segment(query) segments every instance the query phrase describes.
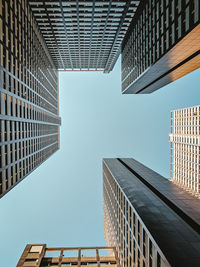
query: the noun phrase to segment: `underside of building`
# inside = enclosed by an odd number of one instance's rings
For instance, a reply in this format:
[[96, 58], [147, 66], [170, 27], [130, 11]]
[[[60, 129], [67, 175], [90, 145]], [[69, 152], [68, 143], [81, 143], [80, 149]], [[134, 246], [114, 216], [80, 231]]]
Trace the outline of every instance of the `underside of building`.
[[142, 1], [138, 9], [123, 41], [122, 48], [122, 92], [125, 94], [145, 94], [150, 93], [176, 80], [200, 67], [200, 44], [199, 40], [200, 32], [200, 0], [182, 1], [170, 1], [150, 0], [148, 1]]
[[119, 1], [115, 0], [107, 1], [102, 0], [98, 1], [75, 1], [77, 0], [61, 1], [56, 0], [43, 1], [37, 0], [39, 1], [29, 1], [30, 6], [40, 31], [45, 41], [51, 56], [57, 69], [60, 70], [100, 70], [106, 73], [111, 71], [121, 51], [121, 44], [128, 28], [136, 11], [140, 1], [129, 1], [125, 0]]

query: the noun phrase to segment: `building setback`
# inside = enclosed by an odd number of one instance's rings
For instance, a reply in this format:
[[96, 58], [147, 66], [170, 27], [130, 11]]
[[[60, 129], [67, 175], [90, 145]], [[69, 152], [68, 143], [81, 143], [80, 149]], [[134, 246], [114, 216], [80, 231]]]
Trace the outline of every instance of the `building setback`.
[[170, 132], [169, 137], [171, 144], [171, 180], [175, 183], [200, 198], [200, 106], [192, 107], [171, 111], [171, 134]]
[[143, 0], [140, 4], [124, 39], [122, 46], [122, 92], [126, 94], [150, 93], [181, 77], [200, 67], [200, 0], [187, 0], [181, 1], [172, 0], [168, 1], [160, 0]]
[[61, 121], [59, 115], [58, 82], [58, 76], [57, 71], [41, 35], [35, 23], [27, 1], [1, 0], [0, 3], [0, 198], [5, 194], [56, 151], [59, 149], [59, 128]]
[[104, 230], [107, 246], [116, 246], [117, 249], [121, 267], [127, 267], [138, 266], [149, 267], [153, 266], [160, 267], [168, 266], [179, 267], [186, 267], [191, 266], [196, 267], [200, 266], [200, 217], [199, 200], [184, 190], [172, 183], [167, 179], [138, 162], [133, 159], [103, 159], [103, 200]]
[[83, 266], [87, 265], [97, 267], [105, 267], [109, 266], [116, 267], [120, 267], [118, 258], [115, 247], [85, 247], [67, 248], [63, 247], [59, 248], [47, 248], [45, 244], [28, 244], [25, 249], [16, 267], [31, 267], [29, 266], [36, 267], [55, 266], [59, 267], [64, 266]]
[[95, 0], [87, 1], [79, 1], [73, 0], [65, 1], [51, 0], [47, 1], [35, 0], [29, 2], [31, 8], [38, 26], [46, 43], [50, 54], [57, 69], [62, 70], [100, 70], [106, 73], [111, 71], [121, 51], [121, 44], [127, 30], [140, 2], [141, 1], [113, 0], [108, 1], [104, 0], [94, 1]]

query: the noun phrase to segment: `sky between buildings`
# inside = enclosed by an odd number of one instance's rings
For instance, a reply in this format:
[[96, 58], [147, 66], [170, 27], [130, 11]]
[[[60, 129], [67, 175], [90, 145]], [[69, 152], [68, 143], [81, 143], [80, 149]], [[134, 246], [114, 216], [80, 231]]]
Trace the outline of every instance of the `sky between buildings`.
[[61, 72], [59, 84], [60, 92], [60, 114], [62, 118], [61, 135], [61, 147], [58, 151], [0, 200], [0, 267], [14, 267], [27, 243], [45, 243], [49, 246], [98, 246], [105, 245], [103, 230], [102, 205], [102, 157], [133, 157], [164, 176], [169, 178], [170, 158], [170, 145], [168, 139], [168, 134], [170, 130], [170, 110], [192, 106], [200, 104], [200, 69], [149, 95], [121, 95], [121, 78], [120, 59], [113, 70], [109, 75], [101, 72]]

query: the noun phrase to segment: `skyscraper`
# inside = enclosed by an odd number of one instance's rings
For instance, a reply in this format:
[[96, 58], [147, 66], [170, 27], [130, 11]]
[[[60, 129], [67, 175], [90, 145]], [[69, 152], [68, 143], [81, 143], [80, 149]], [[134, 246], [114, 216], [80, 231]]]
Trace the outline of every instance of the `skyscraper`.
[[122, 92], [127, 94], [150, 93], [200, 67], [200, 44], [199, 40], [200, 32], [200, 0], [192, 0], [178, 1], [172, 0], [168, 1], [160, 0], [149, 0], [145, 1], [141, 1], [136, 13], [130, 25], [122, 45]]
[[107, 73], [111, 71], [121, 51], [120, 47], [129, 25], [136, 11], [140, 1], [65, 1], [52, 0], [46, 1], [34, 1], [26, 0], [22, 1], [6, 0], [0, 0], [0, 125], [1, 129], [0, 140], [1, 155], [0, 160], [0, 198], [59, 148], [59, 127], [61, 123], [59, 115], [58, 80], [58, 70], [102, 70]]
[[59, 267], [64, 266], [92, 266], [96, 267], [105, 266], [120, 267], [118, 258], [115, 247], [85, 247], [67, 248], [63, 247], [59, 248], [47, 248], [45, 244], [28, 244], [25, 249], [16, 267], [36, 267], [55, 266]]
[[59, 115], [58, 74], [44, 41], [35, 23], [27, 1], [1, 0], [0, 3], [0, 198], [11, 189], [57, 150], [59, 149], [59, 128], [61, 121]]
[[199, 200], [187, 192], [183, 190], [162, 176], [133, 159], [103, 159], [103, 201], [104, 229], [107, 246], [116, 246], [120, 262], [120, 266], [124, 267], [139, 266], [154, 266], [159, 267], [170, 266], [177, 267], [200, 266], [200, 248], [198, 245], [200, 241], [200, 234]]
[[197, 196], [200, 197], [200, 106], [193, 107], [175, 110], [171, 112], [171, 132], [169, 136], [171, 144], [171, 178], [173, 182]]
[[115, 0], [109, 1], [77, 1], [73, 0], [67, 1], [58, 1], [53, 0], [49, 1], [39, 1], [29, 1], [32, 10], [36, 21], [46, 43], [55, 65], [57, 69], [64, 70], [102, 70], [107, 73], [111, 71], [121, 51], [120, 50], [121, 44], [130, 23], [136, 11], [140, 1], [119, 1]]

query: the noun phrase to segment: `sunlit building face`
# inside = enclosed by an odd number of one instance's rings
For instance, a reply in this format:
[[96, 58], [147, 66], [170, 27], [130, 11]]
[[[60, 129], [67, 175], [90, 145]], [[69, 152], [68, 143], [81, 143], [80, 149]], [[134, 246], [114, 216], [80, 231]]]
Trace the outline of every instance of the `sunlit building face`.
[[200, 45], [199, 41], [200, 29], [200, 0], [182, 1], [148, 0], [150, 1], [142, 1], [132, 22], [123, 41], [122, 48], [122, 92], [126, 94], [148, 94], [164, 86], [169, 83], [174, 81], [200, 67]]
[[183, 188], [199, 198], [200, 196], [200, 106], [196, 106], [187, 108], [175, 110], [171, 112], [171, 132], [169, 136], [171, 144], [171, 180], [179, 186]]
[[29, 266], [38, 267], [46, 267], [55, 266], [59, 267], [66, 266], [70, 267], [74, 266], [86, 266], [101, 267], [99, 266], [106, 267], [104, 266], [120, 267], [119, 260], [116, 251], [116, 247], [58, 247], [60, 248], [47, 247], [46, 244], [27, 244], [22, 255], [18, 262], [17, 267], [31, 267]]

